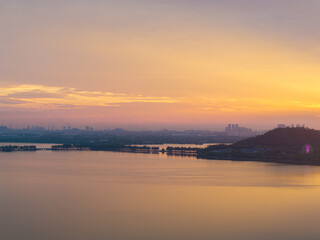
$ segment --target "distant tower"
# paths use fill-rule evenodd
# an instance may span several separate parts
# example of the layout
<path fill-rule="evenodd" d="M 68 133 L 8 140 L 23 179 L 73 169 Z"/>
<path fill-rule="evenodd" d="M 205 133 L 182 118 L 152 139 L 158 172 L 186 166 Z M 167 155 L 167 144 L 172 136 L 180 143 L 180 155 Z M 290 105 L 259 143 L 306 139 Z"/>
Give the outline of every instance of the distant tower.
<path fill-rule="evenodd" d="M 227 124 L 229 125 L 225 128 L 226 132 L 231 132 L 231 124 Z"/>

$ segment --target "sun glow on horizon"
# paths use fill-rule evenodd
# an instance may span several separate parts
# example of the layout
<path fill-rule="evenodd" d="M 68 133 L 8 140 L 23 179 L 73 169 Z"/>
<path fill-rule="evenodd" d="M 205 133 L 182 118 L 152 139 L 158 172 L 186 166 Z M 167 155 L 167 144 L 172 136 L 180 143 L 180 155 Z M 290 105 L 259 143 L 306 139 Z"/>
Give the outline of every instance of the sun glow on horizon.
<path fill-rule="evenodd" d="M 279 121 L 290 119 L 298 116 L 305 122 L 311 121 L 314 125 L 320 116 L 320 98 L 318 92 L 320 85 L 320 61 L 318 41 L 320 34 L 313 26 L 317 25 L 318 16 L 313 12 L 318 6 L 313 3 L 305 4 L 305 9 L 288 8 L 285 13 L 279 5 L 287 6 L 283 0 L 276 3 L 249 3 L 250 11 L 245 10 L 243 5 L 238 2 L 227 3 L 200 1 L 196 5 L 191 1 L 187 3 L 136 0 L 119 3 L 113 1 L 100 4 L 80 2 L 75 9 L 71 3 L 58 3 L 44 4 L 33 10 L 28 4 L 14 5 L 4 3 L 1 12 L 8 25 L 0 27 L 4 33 L 1 51 L 0 80 L 2 84 L 0 91 L 0 106 L 2 113 L 16 111 L 21 117 L 29 111 L 46 111 L 51 110 L 57 113 L 65 109 L 86 111 L 86 115 L 99 118 L 113 114 L 115 123 L 121 119 L 146 123 L 158 121 L 186 124 L 201 124 L 205 121 L 215 124 L 232 120 L 252 123 L 271 124 L 270 120 Z M 74 111 L 70 111 L 70 118 L 78 116 Z M 304 18 L 296 15 L 298 10 Z"/>

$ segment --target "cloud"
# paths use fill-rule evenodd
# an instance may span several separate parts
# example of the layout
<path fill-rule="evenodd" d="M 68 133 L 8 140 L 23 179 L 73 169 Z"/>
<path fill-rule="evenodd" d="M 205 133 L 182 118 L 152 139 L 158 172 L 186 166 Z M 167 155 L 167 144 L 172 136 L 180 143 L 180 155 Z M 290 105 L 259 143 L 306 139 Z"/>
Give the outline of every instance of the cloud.
<path fill-rule="evenodd" d="M 3 105 L 10 105 L 23 104 L 27 102 L 19 100 L 13 99 L 12 99 L 4 97 L 0 97 L 0 104 Z"/>
<path fill-rule="evenodd" d="M 137 103 L 175 103 L 180 101 L 180 99 L 170 98 L 172 97 L 156 96 L 130 95 L 122 93 L 118 93 L 94 91 L 81 91 L 74 88 L 57 87 L 38 85 L 16 85 L 0 88 L 0 106 L 14 105 L 14 107 L 35 108 L 48 108 L 52 109 L 69 108 L 105 107 L 112 106 L 119 106 L 120 104 Z"/>

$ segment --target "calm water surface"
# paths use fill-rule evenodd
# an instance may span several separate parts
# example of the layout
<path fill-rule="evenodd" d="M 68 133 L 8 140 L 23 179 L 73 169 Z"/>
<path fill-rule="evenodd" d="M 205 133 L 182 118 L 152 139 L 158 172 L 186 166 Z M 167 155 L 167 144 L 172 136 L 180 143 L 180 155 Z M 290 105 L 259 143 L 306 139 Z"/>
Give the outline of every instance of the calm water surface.
<path fill-rule="evenodd" d="M 261 163 L 199 160 L 192 158 L 168 157 L 161 155 L 151 155 L 104 152 L 45 152 L 24 152 L 0 153 L 0 238 L 4 240 L 107 240 L 147 240 L 250 239 L 258 240 L 309 239 L 319 239 L 320 233 L 320 167 L 292 166 Z"/>

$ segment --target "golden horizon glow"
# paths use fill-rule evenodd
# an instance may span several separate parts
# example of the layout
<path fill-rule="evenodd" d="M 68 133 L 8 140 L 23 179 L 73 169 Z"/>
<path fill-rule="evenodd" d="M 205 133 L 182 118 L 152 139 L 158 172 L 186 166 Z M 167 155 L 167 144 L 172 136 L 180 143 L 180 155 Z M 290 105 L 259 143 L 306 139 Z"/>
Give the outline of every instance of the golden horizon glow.
<path fill-rule="evenodd" d="M 194 113 L 207 115 L 211 112 L 217 113 L 240 114 L 245 113 L 252 114 L 261 112 L 266 113 L 290 113 L 290 111 L 295 111 L 315 113 L 320 113 L 320 104 L 314 102 L 286 100 L 276 97 L 272 100 L 263 98 L 244 97 L 238 98 L 227 98 L 218 96 L 214 98 L 197 97 L 193 98 L 176 98 L 161 96 L 130 95 L 123 93 L 118 93 L 94 91 L 84 91 L 73 88 L 38 85 L 16 85 L 0 88 L 0 98 L 6 100 L 0 103 L 0 107 L 8 106 L 14 108 L 44 109 L 59 109 L 78 108 L 89 109 L 92 107 L 121 107 L 122 104 L 136 103 L 141 104 L 145 103 L 150 104 L 174 104 L 183 105 L 186 109 L 186 114 L 194 112 Z"/>
<path fill-rule="evenodd" d="M 29 8 L 23 4 L 21 7 L 26 19 L 26 28 L 18 27 L 24 19 L 19 16 L 15 18 L 3 11 L 12 28 L 4 30 L 9 33 L 5 38 L 7 48 L 3 48 L 3 61 L 0 79 L 2 86 L 0 90 L 0 106 L 6 110 L 33 110 L 86 109 L 88 115 L 108 115 L 111 108 L 117 108 L 117 118 L 144 123 L 152 123 L 161 119 L 167 123 L 188 123 L 199 124 L 206 119 L 214 124 L 220 122 L 240 121 L 254 123 L 263 116 L 272 116 L 273 120 L 259 120 L 260 125 L 268 125 L 283 121 L 293 121 L 295 116 L 299 115 L 299 120 L 317 127 L 317 120 L 320 116 L 320 98 L 318 92 L 320 85 L 320 55 L 317 32 L 311 27 L 317 23 L 318 17 L 312 12 L 319 7 L 312 2 L 307 4 L 305 9 L 293 8 L 284 13 L 277 7 L 286 1 L 280 0 L 277 5 L 265 3 L 250 3 L 251 11 L 245 11 L 238 2 L 224 3 L 200 1 L 198 6 L 193 3 L 167 3 L 161 6 L 155 1 L 136 0 L 133 2 L 125 1 L 121 4 L 111 1 L 111 5 L 80 3 L 75 11 L 71 5 L 67 4 L 60 10 L 62 22 L 53 17 L 59 14 L 44 4 L 44 10 L 49 12 L 48 17 L 42 17 L 43 24 L 33 18 Z M 291 21 L 281 23 L 276 14 L 275 19 L 270 17 L 269 13 L 285 14 Z M 69 16 L 70 12 L 80 23 L 75 23 Z M 140 112 L 142 116 L 132 118 L 133 112 Z M 297 12 L 306 16 L 298 21 Z M 262 15 L 264 19 L 256 23 L 256 17 Z M 86 13 L 89 6 L 92 12 Z M 131 6 L 129 10 L 123 6 Z M 16 39 L 23 39 L 22 43 Z M 274 23 L 279 20 L 278 26 Z"/>

